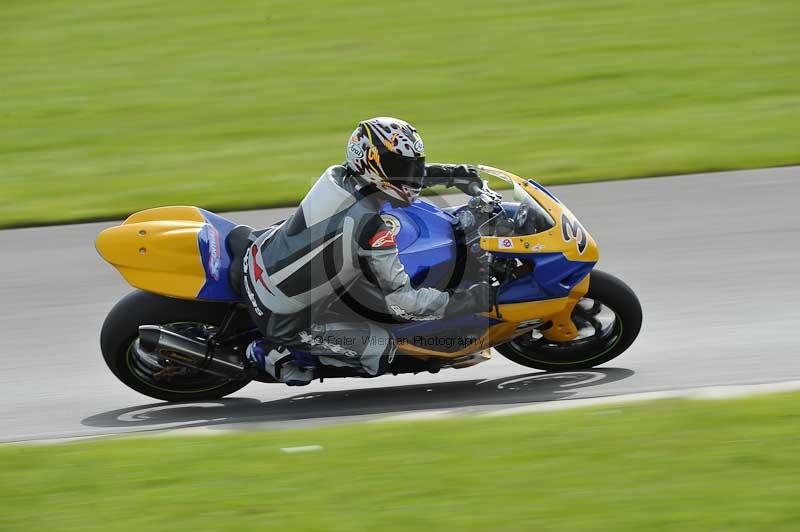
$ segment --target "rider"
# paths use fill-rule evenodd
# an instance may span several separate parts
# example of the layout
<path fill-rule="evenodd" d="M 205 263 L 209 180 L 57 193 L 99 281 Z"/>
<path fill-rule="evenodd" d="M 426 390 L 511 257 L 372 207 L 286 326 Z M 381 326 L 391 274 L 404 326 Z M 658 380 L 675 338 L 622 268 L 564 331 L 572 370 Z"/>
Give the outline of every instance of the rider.
<path fill-rule="evenodd" d="M 373 321 L 348 321 L 323 317 L 333 303 L 357 284 L 362 293 L 370 293 L 381 302 L 383 312 L 400 321 L 428 320 L 491 310 L 493 289 L 485 282 L 451 293 L 429 288 L 414 288 L 399 259 L 394 234 L 380 216 L 381 207 L 387 201 L 396 207 L 412 205 L 423 187 L 442 184 L 467 192 L 474 183 L 482 186 L 477 170 L 465 165 L 426 165 L 423 142 L 415 128 L 406 122 L 395 118 L 379 117 L 360 122 L 348 141 L 345 164 L 328 167 L 289 219 L 268 229 L 251 243 L 244 259 L 243 293 L 249 302 L 250 313 L 265 337 L 248 345 L 246 353 L 250 364 L 289 385 L 305 385 L 315 378 L 315 369 L 296 363 L 296 355 L 311 355 L 323 365 L 354 368 L 365 377 L 381 375 L 394 357 L 397 345 L 391 333 Z"/>

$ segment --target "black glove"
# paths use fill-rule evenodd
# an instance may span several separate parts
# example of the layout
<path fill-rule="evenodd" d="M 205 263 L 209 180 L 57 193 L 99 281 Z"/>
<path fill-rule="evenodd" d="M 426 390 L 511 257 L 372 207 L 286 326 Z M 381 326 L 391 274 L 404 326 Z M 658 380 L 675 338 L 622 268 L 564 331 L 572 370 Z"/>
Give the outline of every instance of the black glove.
<path fill-rule="evenodd" d="M 465 165 L 458 165 L 453 168 L 452 183 L 450 186 L 454 186 L 467 195 L 474 195 L 470 189 L 470 185 L 477 184 L 479 189 L 483 189 L 483 182 L 480 177 L 478 170 L 474 167 Z"/>
<path fill-rule="evenodd" d="M 484 281 L 480 283 L 474 284 L 465 290 L 455 292 L 451 295 L 447 306 L 445 310 L 445 317 L 484 312 L 490 311 L 494 305 L 494 290 L 492 286 Z"/>
<path fill-rule="evenodd" d="M 446 164 L 442 165 L 438 164 L 426 165 L 426 172 L 424 186 L 444 185 L 448 187 L 455 187 L 469 195 L 473 195 L 469 188 L 473 183 L 477 184 L 479 188 L 483 188 L 483 182 L 480 177 L 478 170 L 474 167 L 463 164 L 459 165 Z"/>

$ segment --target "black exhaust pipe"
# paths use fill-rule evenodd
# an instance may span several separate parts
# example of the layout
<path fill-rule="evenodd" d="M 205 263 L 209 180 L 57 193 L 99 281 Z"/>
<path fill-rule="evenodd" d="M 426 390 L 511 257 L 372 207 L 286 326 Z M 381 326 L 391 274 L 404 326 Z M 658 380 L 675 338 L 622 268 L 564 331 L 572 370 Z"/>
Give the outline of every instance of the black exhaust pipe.
<path fill-rule="evenodd" d="M 139 346 L 143 351 L 160 355 L 178 364 L 210 373 L 215 375 L 232 379 L 245 378 L 245 363 L 238 354 L 215 351 L 208 343 L 187 337 L 156 325 L 144 325 L 139 327 Z"/>

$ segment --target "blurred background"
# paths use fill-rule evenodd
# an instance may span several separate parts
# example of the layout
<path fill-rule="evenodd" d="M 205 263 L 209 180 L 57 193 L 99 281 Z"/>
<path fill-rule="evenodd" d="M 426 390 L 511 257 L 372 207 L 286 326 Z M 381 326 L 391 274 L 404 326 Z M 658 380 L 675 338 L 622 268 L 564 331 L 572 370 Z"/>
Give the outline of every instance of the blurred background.
<path fill-rule="evenodd" d="M 377 115 L 397 116 L 414 123 L 423 135 L 430 160 L 494 164 L 551 183 L 783 165 L 800 160 L 800 45 L 797 3 L 791 0 L 669 0 L 657 3 L 626 0 L 531 2 L 527 0 L 403 2 L 233 0 L 224 3 L 205 1 L 84 0 L 78 3 L 9 0 L 2 4 L 0 31 L 0 226 L 113 217 L 158 204 L 192 204 L 221 209 L 294 204 L 326 166 L 342 160 L 346 138 L 360 119 Z"/>
<path fill-rule="evenodd" d="M 795 394 L 721 402 L 672 401 L 510 417 L 499 414 L 562 407 L 567 401 L 666 391 L 709 396 L 800 389 L 800 351 L 793 333 L 800 319 L 797 283 L 800 165 L 800 11 L 797 0 L 559 0 L 459 0 L 390 2 L 257 0 L 80 0 L 3 0 L 0 6 L 0 230 L 0 289 L 0 444 L 68 440 L 67 446 L 0 445 L 0 531 L 91 530 L 421 529 L 446 526 L 454 530 L 796 530 L 800 515 L 797 499 L 799 396 Z M 359 120 L 378 115 L 400 116 L 420 129 L 430 162 L 484 163 L 559 186 L 554 190 L 601 244 L 602 267 L 632 285 L 644 307 L 644 329 L 632 348 L 610 366 L 571 374 L 534 372 L 498 356 L 473 368 L 435 374 L 315 382 L 303 390 L 253 383 L 229 399 L 187 404 L 157 403 L 119 383 L 104 364 L 97 341 L 107 311 L 131 288 L 93 250 L 94 237 L 110 222 L 10 230 L 18 227 L 121 218 L 136 210 L 171 204 L 200 205 L 257 227 L 285 217 L 294 209 L 240 212 L 247 209 L 295 205 L 326 167 L 343 160 L 346 141 Z M 191 428 L 182 438 L 115 439 L 77 443 L 73 438 Z M 227 434 L 231 429 L 288 429 L 299 429 Z M 695 175 L 702 172 L 780 167 L 786 168 Z M 621 181 L 626 177 L 689 176 Z"/>

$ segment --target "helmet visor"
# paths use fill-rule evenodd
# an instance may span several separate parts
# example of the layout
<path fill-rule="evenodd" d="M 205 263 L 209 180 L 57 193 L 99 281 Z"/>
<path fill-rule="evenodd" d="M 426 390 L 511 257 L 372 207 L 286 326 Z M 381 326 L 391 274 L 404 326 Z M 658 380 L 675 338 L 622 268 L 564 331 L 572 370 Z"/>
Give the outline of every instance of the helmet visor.
<path fill-rule="evenodd" d="M 408 157 L 389 152 L 388 150 L 381 153 L 381 166 L 385 173 L 387 180 L 396 185 L 405 185 L 418 188 L 422 188 L 425 170 L 425 157 Z"/>

